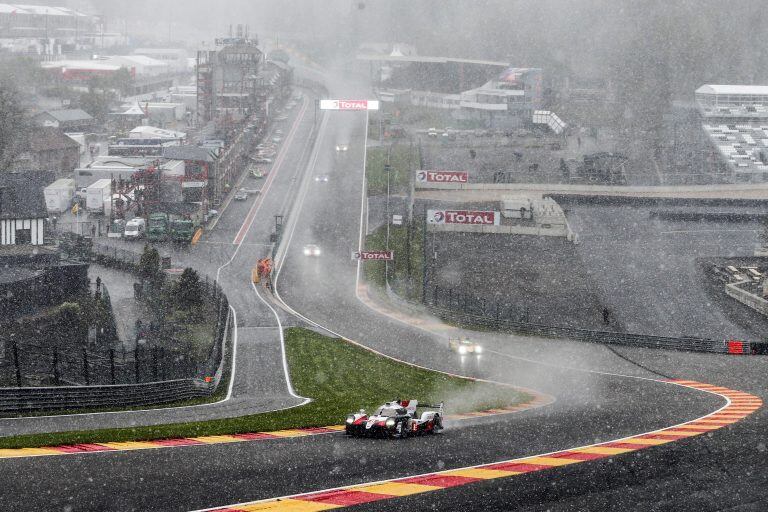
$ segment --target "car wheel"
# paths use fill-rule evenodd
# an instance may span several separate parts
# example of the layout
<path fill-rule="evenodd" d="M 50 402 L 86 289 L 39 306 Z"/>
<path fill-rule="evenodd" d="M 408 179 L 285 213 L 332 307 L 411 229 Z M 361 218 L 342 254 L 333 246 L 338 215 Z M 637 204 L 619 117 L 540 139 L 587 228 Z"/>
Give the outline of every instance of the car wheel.
<path fill-rule="evenodd" d="M 409 423 L 407 419 L 401 423 L 401 432 L 400 437 L 404 439 L 410 436 Z"/>
<path fill-rule="evenodd" d="M 433 421 L 434 421 L 434 427 L 432 430 L 433 433 L 437 433 L 443 429 L 442 420 L 441 416 L 439 414 L 435 414 Z"/>

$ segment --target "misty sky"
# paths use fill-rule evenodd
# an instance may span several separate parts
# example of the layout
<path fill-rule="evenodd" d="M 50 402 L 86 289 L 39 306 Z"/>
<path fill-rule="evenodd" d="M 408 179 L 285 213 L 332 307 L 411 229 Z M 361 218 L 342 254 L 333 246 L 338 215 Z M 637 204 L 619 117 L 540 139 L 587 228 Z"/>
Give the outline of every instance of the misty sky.
<path fill-rule="evenodd" d="M 227 34 L 229 24 L 246 23 L 265 41 L 297 39 L 350 52 L 346 45 L 354 41 L 406 42 L 416 46 L 420 54 L 504 60 L 518 66 L 539 66 L 550 72 L 563 71 L 576 77 L 620 80 L 659 75 L 669 82 L 673 95 L 686 94 L 702 83 L 768 83 L 768 52 L 763 52 L 761 43 L 768 34 L 768 18 L 764 0 L 676 0 L 471 0 L 221 0 L 215 3 L 199 0 L 69 0 L 68 5 L 106 15 L 112 30 L 120 30 L 121 19 L 130 34 L 145 35 L 181 41 L 196 47 L 203 40 Z"/>

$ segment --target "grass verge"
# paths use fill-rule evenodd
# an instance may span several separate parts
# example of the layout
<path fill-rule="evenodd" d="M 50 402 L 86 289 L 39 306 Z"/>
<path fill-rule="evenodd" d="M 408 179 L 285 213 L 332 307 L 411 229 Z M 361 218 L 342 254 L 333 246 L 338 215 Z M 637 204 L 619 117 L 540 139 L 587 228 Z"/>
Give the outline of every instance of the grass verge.
<path fill-rule="evenodd" d="M 410 172 L 419 167 L 419 149 L 417 145 L 412 145 L 407 143 L 401 144 L 395 143 L 391 145 L 367 148 L 366 169 L 367 191 L 368 196 L 385 195 L 387 190 L 387 177 L 384 167 L 388 158 L 391 166 L 390 177 L 390 195 L 407 194 L 410 186 Z"/>
<path fill-rule="evenodd" d="M 422 287 L 423 255 L 423 226 L 419 223 L 414 223 L 409 236 L 407 225 L 399 226 L 390 226 L 390 232 L 389 249 L 395 252 L 395 261 L 389 265 L 389 284 L 400 296 L 412 300 L 421 300 Z M 367 282 L 374 286 L 385 287 L 385 261 L 366 261 L 364 265 L 364 274 Z M 386 246 L 386 226 L 382 226 L 366 236 L 365 246 L 367 250 L 384 250 Z"/>
<path fill-rule="evenodd" d="M 326 337 L 305 329 L 292 328 L 285 331 L 286 350 L 292 380 L 298 394 L 315 399 L 307 405 L 286 410 L 227 419 L 154 426 L 28 435 L 0 438 L 0 448 L 10 448 L 118 441 L 141 440 L 264 431 L 339 424 L 347 413 L 362 407 L 371 408 L 398 397 L 416 398 L 425 402 L 445 401 L 447 413 L 456 413 L 500 407 L 529 401 L 532 396 L 504 386 L 474 382 L 410 366 L 379 356 L 345 341 Z"/>

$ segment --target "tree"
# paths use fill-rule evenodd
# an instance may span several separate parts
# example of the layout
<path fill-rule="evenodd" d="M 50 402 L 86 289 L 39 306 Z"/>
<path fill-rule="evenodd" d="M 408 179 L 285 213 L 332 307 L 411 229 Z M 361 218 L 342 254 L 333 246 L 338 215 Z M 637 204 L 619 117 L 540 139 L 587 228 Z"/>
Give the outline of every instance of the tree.
<path fill-rule="evenodd" d="M 57 328 L 56 337 L 61 344 L 71 340 L 85 342 L 87 329 L 85 316 L 82 308 L 80 304 L 73 302 L 64 302 L 58 308 L 56 312 Z"/>
<path fill-rule="evenodd" d="M 0 171 L 7 170 L 15 159 L 25 133 L 25 121 L 23 115 L 24 113 L 19 101 L 19 90 L 15 83 L 12 82 L 8 79 L 4 78 L 0 80 Z"/>
<path fill-rule="evenodd" d="M 187 267 L 184 270 L 178 282 L 177 295 L 177 300 L 181 309 L 185 311 L 189 311 L 202 304 L 202 289 L 198 273 L 191 268 Z"/>
<path fill-rule="evenodd" d="M 160 257 L 158 252 L 155 248 L 145 245 L 139 264 L 139 274 L 143 279 L 156 280 L 160 272 Z"/>

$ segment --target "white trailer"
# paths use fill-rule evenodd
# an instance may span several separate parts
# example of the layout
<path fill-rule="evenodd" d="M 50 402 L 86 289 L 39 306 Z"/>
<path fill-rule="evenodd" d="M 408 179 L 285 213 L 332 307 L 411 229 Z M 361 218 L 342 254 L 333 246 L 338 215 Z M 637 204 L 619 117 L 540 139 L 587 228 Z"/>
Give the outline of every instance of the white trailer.
<path fill-rule="evenodd" d="M 107 201 L 111 202 L 111 179 L 100 179 L 86 188 L 86 205 L 87 211 L 95 213 L 100 213 L 104 212 L 104 206 Z"/>
<path fill-rule="evenodd" d="M 75 193 L 75 183 L 73 179 L 63 178 L 54 182 L 45 188 L 44 191 L 46 206 L 49 213 L 60 213 L 68 210 L 71 205 L 72 199 Z"/>

